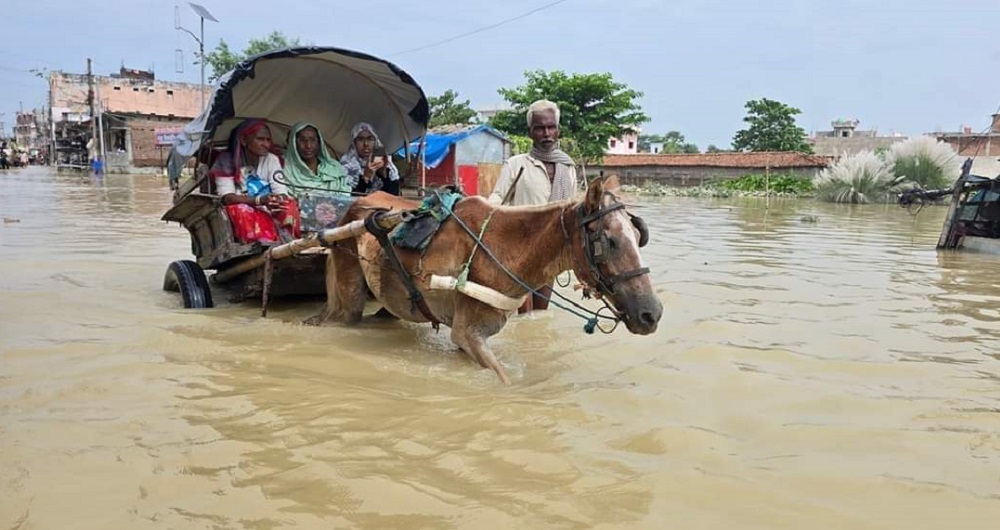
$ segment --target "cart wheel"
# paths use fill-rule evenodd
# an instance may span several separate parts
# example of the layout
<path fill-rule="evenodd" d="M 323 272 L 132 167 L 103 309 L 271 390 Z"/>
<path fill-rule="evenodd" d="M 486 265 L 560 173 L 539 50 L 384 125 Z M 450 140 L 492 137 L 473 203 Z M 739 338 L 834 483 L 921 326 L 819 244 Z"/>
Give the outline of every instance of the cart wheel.
<path fill-rule="evenodd" d="M 163 287 L 164 291 L 181 292 L 185 308 L 210 308 L 214 306 L 210 288 L 204 272 L 198 264 L 189 260 L 179 260 L 173 262 L 169 265 L 164 278 Z"/>

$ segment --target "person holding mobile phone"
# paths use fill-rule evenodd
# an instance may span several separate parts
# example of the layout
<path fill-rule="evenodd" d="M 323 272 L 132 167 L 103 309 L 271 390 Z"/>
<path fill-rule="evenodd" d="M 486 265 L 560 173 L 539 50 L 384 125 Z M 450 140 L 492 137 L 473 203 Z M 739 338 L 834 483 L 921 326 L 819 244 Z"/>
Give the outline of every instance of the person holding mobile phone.
<path fill-rule="evenodd" d="M 340 160 L 348 175 L 348 181 L 352 188 L 353 193 L 364 195 L 377 191 L 382 191 L 395 195 L 400 195 L 400 180 L 399 173 L 371 125 L 365 122 L 360 122 L 353 127 L 351 133 L 352 143 L 348 151 Z"/>

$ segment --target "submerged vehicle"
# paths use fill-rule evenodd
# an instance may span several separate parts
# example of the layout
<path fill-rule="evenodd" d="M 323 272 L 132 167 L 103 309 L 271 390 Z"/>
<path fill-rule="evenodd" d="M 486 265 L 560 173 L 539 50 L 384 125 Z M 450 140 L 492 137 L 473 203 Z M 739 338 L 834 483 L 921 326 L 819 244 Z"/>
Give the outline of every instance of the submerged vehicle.
<path fill-rule="evenodd" d="M 947 196 L 951 196 L 951 200 L 937 245 L 937 249 L 962 249 L 1000 255 L 1000 176 L 989 178 L 971 174 L 972 159 L 967 159 L 962 167 L 962 173 L 951 188 L 930 190 L 918 189 L 904 191 L 898 195 L 898 203 L 902 206 L 920 205 L 938 201 Z"/>
<path fill-rule="evenodd" d="M 185 308 L 213 307 L 212 285 L 226 285 L 235 301 L 256 296 L 283 295 L 322 295 L 325 291 L 325 252 L 317 245 L 282 245 L 281 260 L 270 260 L 276 246 L 257 242 L 244 242 L 235 237 L 232 225 L 208 172 L 217 156 L 227 151 L 231 131 L 246 118 L 257 118 L 268 122 L 276 148 L 296 148 L 283 145 L 293 123 L 305 120 L 318 126 L 334 158 L 346 152 L 351 144 L 351 126 L 362 121 L 373 124 L 388 152 L 402 151 L 408 159 L 410 142 L 425 136 L 429 117 L 429 106 L 423 90 L 410 75 L 388 61 L 359 52 L 337 48 L 309 46 L 270 51 L 245 60 L 217 81 L 206 110 L 183 129 L 168 159 L 168 173 L 175 191 L 173 205 L 161 219 L 179 223 L 189 231 L 195 260 L 176 260 L 167 267 L 163 289 L 182 293 Z M 303 234 L 315 234 L 336 224 L 327 207 L 322 221 L 303 215 L 301 222 Z M 339 212 L 349 206 L 353 198 L 345 196 L 329 205 Z M 182 182 L 180 176 L 192 157 L 196 159 L 193 175 Z M 204 271 L 216 270 L 209 280 Z"/>

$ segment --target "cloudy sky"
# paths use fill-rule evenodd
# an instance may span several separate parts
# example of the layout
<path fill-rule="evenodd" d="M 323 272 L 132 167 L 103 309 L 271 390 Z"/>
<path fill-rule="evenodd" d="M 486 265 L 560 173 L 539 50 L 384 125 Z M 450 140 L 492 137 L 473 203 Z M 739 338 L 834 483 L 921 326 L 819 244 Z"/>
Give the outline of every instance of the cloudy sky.
<path fill-rule="evenodd" d="M 605 72 L 645 93 L 640 103 L 651 119 L 643 131 L 655 134 L 677 129 L 702 148 L 710 144 L 728 146 L 743 117 L 745 101 L 768 96 L 802 109 L 799 122 L 807 131 L 826 130 L 834 118 L 859 118 L 862 127 L 907 134 L 959 129 L 965 125 L 981 131 L 1000 106 L 1000 0 L 627 0 L 371 0 L 348 2 L 328 0 L 199 0 L 220 22 L 206 22 L 206 47 L 214 47 L 220 39 L 241 50 L 248 40 L 278 30 L 305 43 L 352 48 L 390 59 L 415 77 L 430 96 L 452 88 L 479 109 L 502 104 L 496 88 L 522 84 L 524 70 L 541 69 L 583 73 Z M 197 32 L 198 19 L 187 3 L 170 0 L 3 0 L 0 10 L 0 116 L 9 134 L 16 109 L 40 106 L 47 100 L 47 84 L 28 71 L 43 68 L 83 73 L 88 56 L 94 60 L 96 74 L 109 74 L 124 64 L 133 68 L 154 69 L 158 79 L 198 82 L 199 68 L 191 63 L 198 45 L 190 36 L 174 29 L 174 6 L 179 2 L 182 25 Z M 548 6 L 526 17 L 435 46 L 426 46 Z M 184 73 L 175 72 L 176 48 L 184 49 Z"/>

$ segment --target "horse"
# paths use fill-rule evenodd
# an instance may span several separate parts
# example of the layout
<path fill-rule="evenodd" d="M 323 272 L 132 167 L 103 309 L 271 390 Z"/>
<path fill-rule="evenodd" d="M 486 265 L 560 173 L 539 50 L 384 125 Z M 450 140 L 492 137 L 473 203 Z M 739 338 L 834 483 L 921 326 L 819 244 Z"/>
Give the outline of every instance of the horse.
<path fill-rule="evenodd" d="M 458 277 L 468 260 L 468 280 L 516 299 L 546 284 L 563 271 L 572 270 L 587 291 L 602 299 L 617 319 L 633 334 L 645 335 L 654 333 L 662 314 L 662 305 L 655 294 L 639 249 L 649 238 L 643 220 L 629 213 L 617 195 L 619 186 L 617 176 L 592 179 L 582 199 L 555 202 L 538 206 L 494 206 L 478 196 L 464 197 L 454 205 L 453 218 L 446 219 L 422 254 L 416 250 L 394 249 L 400 263 L 425 301 L 430 313 L 417 311 L 410 291 L 376 237 L 369 233 L 335 243 L 328 255 L 326 271 L 327 303 L 321 313 L 305 321 L 312 325 L 333 321 L 356 324 L 360 319 L 370 291 L 389 313 L 407 322 L 440 322 L 451 328 L 451 341 L 483 367 L 491 369 L 505 385 L 511 381 L 486 341 L 504 327 L 513 310 L 498 308 L 454 290 L 430 290 L 431 275 Z M 367 217 L 374 210 L 410 210 L 419 206 L 416 202 L 379 192 L 357 199 L 339 222 L 340 226 Z M 522 281 L 516 282 L 499 264 Z M 476 251 L 478 236 L 482 246 Z"/>

